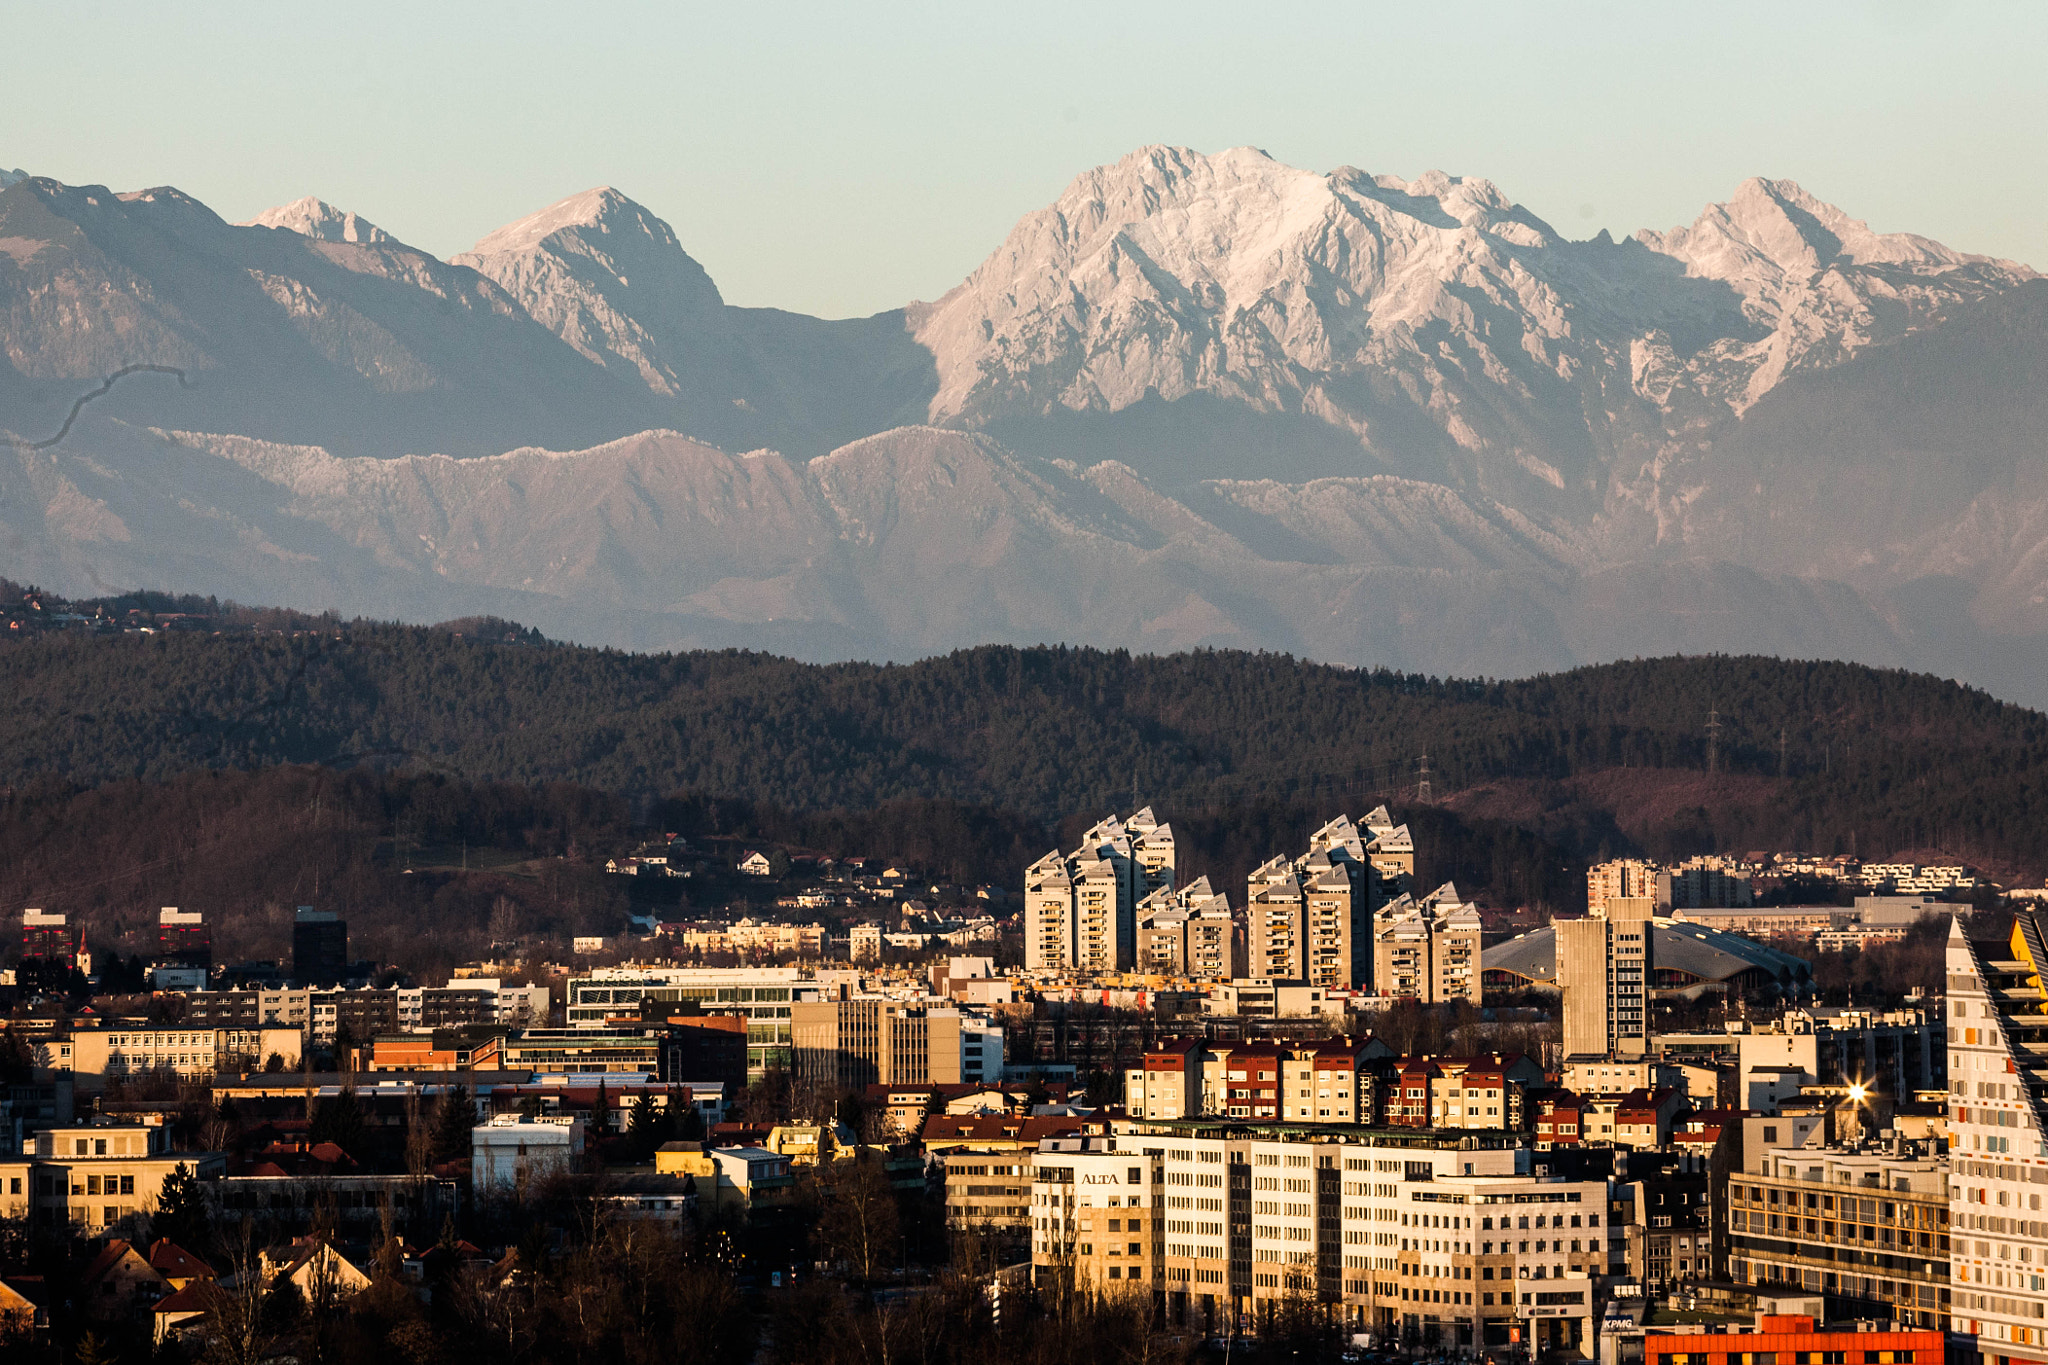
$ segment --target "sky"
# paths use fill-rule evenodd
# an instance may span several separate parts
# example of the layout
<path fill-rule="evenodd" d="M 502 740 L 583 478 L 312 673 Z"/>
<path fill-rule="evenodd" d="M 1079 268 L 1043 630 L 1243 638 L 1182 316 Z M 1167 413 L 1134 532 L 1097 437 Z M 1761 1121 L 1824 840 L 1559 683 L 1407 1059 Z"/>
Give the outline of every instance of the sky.
<path fill-rule="evenodd" d="M 1 0 L 0 166 L 119 189 L 175 184 L 233 221 L 313 193 L 443 257 L 464 249 L 494 227 L 590 186 L 611 183 L 667 220 L 732 303 L 851 317 L 942 295 L 1079 172 L 1159 141 L 1210 151 L 1251 144 L 1294 166 L 1416 176 L 1431 168 L 1486 178 L 1571 237 L 1677 226 L 1754 174 L 1790 178 L 1882 231 L 1908 231 L 2048 270 L 2048 5 L 1889 0 L 1752 3 L 1154 3 L 578 4 L 181 4 L 173 6 Z"/>

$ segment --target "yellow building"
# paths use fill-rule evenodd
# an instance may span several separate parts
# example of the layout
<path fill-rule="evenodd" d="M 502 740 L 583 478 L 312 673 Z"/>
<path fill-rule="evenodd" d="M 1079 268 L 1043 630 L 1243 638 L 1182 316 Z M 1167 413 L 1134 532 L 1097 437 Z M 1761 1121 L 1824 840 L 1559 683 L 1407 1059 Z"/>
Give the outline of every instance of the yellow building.
<path fill-rule="evenodd" d="M 167 1129 L 147 1124 L 104 1124 L 48 1130 L 35 1136 L 31 1153 L 0 1161 L 0 1215 L 49 1223 L 68 1223 L 81 1230 L 103 1230 L 135 1214 L 154 1212 L 164 1179 L 181 1165 L 202 1180 L 218 1179 L 226 1173 L 224 1153 L 170 1151 Z"/>

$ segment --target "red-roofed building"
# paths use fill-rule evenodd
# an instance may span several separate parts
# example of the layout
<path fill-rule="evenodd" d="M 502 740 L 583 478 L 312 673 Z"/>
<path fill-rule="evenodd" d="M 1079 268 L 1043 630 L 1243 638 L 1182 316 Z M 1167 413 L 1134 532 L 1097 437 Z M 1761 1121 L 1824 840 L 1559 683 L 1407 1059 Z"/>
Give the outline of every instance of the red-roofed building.
<path fill-rule="evenodd" d="M 1676 1123 L 1687 1107 L 1684 1096 L 1675 1090 L 1660 1087 L 1654 1090 L 1639 1089 L 1629 1092 L 1615 1108 L 1615 1145 L 1636 1148 L 1660 1147 L 1669 1142 Z"/>
<path fill-rule="evenodd" d="M 79 1291 L 87 1317 L 99 1321 L 122 1320 L 138 1314 L 167 1291 L 166 1280 L 131 1243 L 122 1238 L 111 1238 L 80 1277 Z"/>
<path fill-rule="evenodd" d="M 1144 1056 L 1142 1066 L 1126 1072 L 1125 1107 L 1130 1116 L 1160 1119 L 1191 1117 L 1208 1112 L 1209 1097 L 1205 1090 L 1205 1064 L 1215 1056 L 1204 1039 L 1171 1039 L 1158 1044 Z"/>
<path fill-rule="evenodd" d="M 1585 1102 L 1575 1093 L 1568 1091 L 1555 1091 L 1541 1097 L 1535 1103 L 1535 1122 L 1536 1146 L 1539 1151 L 1584 1145 Z"/>
<path fill-rule="evenodd" d="M 167 1239 L 158 1239 L 149 1247 L 148 1262 L 173 1290 L 181 1290 L 194 1282 L 214 1280 L 216 1276 L 212 1268 L 202 1259 Z"/>
<path fill-rule="evenodd" d="M 990 1152 L 1032 1152 L 1046 1138 L 1079 1136 L 1083 1130 L 1081 1120 L 1063 1116 L 1028 1117 L 1008 1115 L 931 1115 L 926 1120 L 920 1137 L 926 1152 L 937 1153 L 961 1148 Z"/>
<path fill-rule="evenodd" d="M 155 1341 L 161 1343 L 191 1325 L 200 1324 L 217 1313 L 222 1305 L 228 1301 L 228 1296 L 213 1279 L 200 1279 L 192 1282 L 156 1302 L 152 1308 Z"/>
<path fill-rule="evenodd" d="M 1436 1062 L 1429 1057 L 1411 1057 L 1402 1059 L 1396 1067 L 1392 1084 L 1384 1106 L 1384 1121 L 1387 1126 L 1426 1128 L 1431 1126 L 1432 1091 L 1442 1074 Z"/>
<path fill-rule="evenodd" d="M 1232 1048 L 1221 1064 L 1223 1076 L 1223 1110 L 1229 1117 L 1278 1120 L 1281 1116 L 1281 1066 L 1288 1053 L 1281 1047 L 1270 1043 L 1252 1043 Z"/>

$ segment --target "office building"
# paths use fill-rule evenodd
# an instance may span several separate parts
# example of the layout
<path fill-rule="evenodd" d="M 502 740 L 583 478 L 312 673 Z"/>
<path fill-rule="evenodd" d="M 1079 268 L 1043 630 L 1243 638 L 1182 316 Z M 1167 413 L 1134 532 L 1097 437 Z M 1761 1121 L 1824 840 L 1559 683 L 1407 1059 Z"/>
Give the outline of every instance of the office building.
<path fill-rule="evenodd" d="M 346 923 L 336 913 L 317 910 L 309 906 L 299 906 L 296 911 L 293 928 L 293 980 L 299 986 L 336 986 L 346 979 L 349 967 Z"/>
<path fill-rule="evenodd" d="M 78 964 L 78 946 L 74 945 L 66 914 L 31 908 L 24 910 L 20 957 L 17 969 L 17 982 L 26 993 L 41 990 L 58 992 L 67 988 L 71 973 Z"/>
<path fill-rule="evenodd" d="M 771 1069 L 789 1070 L 790 1062 L 792 1004 L 858 985 L 858 972 L 848 968 L 814 970 L 796 967 L 622 967 L 600 969 L 570 978 L 565 987 L 565 1020 L 571 1028 L 601 1029 L 625 1021 L 640 1022 L 645 1006 L 669 1003 L 691 1005 L 708 1012 L 742 1015 L 747 1019 L 748 1079 L 757 1081 Z"/>
<path fill-rule="evenodd" d="M 177 907 L 162 907 L 159 912 L 155 966 L 211 968 L 213 957 L 210 934 L 200 911 L 180 911 Z"/>
<path fill-rule="evenodd" d="M 1979 941 L 1968 936 L 1963 918 L 1952 919 L 1947 952 L 1951 1280 L 1953 1330 L 1974 1336 L 1984 1365 L 2035 1365 L 2048 1360 L 2048 1212 L 2042 1208 L 2048 1188 L 2048 1149 L 2043 1140 L 2048 1075 L 2048 912 L 2032 907 L 2018 911 L 2007 937 Z"/>
<path fill-rule="evenodd" d="M 1598 915 L 1554 922 L 1557 982 L 1563 993 L 1563 1050 L 1565 1057 L 1639 1057 L 1647 1054 L 1649 1035 L 1649 993 L 1653 966 L 1651 936 L 1654 902 L 1646 898 L 1609 898 Z"/>
<path fill-rule="evenodd" d="M 1374 915 L 1373 986 L 1378 995 L 1432 1004 L 1466 1001 L 1476 1005 L 1482 1000 L 1481 921 L 1476 908 L 1463 902 L 1454 884 L 1448 882 L 1420 900 L 1403 893 L 1379 908 Z"/>
<path fill-rule="evenodd" d="M 873 1085 L 999 1083 L 1003 1073 L 1003 1039 L 1000 1027 L 982 1015 L 956 1007 L 949 1001 L 913 1001 L 876 997 L 800 1001 L 792 1007 L 793 1070 L 798 1079 L 846 1089 Z"/>
<path fill-rule="evenodd" d="M 1817 1134 L 1801 1147 L 1761 1146 L 1728 1181 L 1729 1276 L 1737 1284 L 1790 1288 L 1827 1296 L 1843 1317 L 1887 1317 L 1906 1326 L 1942 1327 L 1950 1315 L 1950 1159 L 1929 1146 L 1899 1140 L 1854 1148 L 1823 1146 Z"/>
<path fill-rule="evenodd" d="M 527 1120 L 514 1116 L 498 1116 L 472 1128 L 472 1189 L 480 1196 L 501 1196 L 522 1193 L 556 1176 L 568 1174 L 578 1167 L 584 1146 L 583 1120 Z"/>
<path fill-rule="evenodd" d="M 1504 1134 L 1414 1134 L 1262 1124 L 1128 1119 L 1112 1122 L 1113 1136 L 1047 1140 L 1035 1156 L 1032 1201 L 1034 1271 L 1101 1293 L 1143 1293 L 1161 1304 L 1168 1320 L 1211 1330 L 1285 1300 L 1323 1303 L 1346 1327 L 1422 1349 L 1503 1350 L 1531 1331 L 1538 1351 L 1591 1350 L 1594 1278 L 1618 1270 L 1622 1245 L 1610 1216 L 1610 1182 L 1552 1177 L 1536 1170 L 1532 1154 Z"/>
<path fill-rule="evenodd" d="M 300 1065 L 302 1037 L 299 1028 L 253 1025 L 238 1027 L 203 1027 L 117 1020 L 95 1027 L 74 1029 L 71 1034 L 71 1069 L 81 1093 L 98 1093 L 108 1084 L 155 1077 L 195 1080 L 259 1069 L 274 1055 L 288 1068 Z"/>
<path fill-rule="evenodd" d="M 1202 979 L 1225 979 L 1244 974 L 1245 946 L 1226 896 L 1213 892 L 1206 876 L 1183 888 L 1164 887 L 1149 894 L 1138 906 L 1138 969 L 1145 972 Z"/>

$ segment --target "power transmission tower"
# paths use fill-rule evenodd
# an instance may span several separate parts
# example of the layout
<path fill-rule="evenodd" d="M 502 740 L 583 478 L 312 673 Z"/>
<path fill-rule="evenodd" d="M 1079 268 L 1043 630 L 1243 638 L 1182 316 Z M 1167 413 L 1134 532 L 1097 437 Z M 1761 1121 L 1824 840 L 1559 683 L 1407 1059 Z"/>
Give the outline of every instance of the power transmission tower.
<path fill-rule="evenodd" d="M 1781 727 L 1779 739 L 1779 754 L 1778 775 L 1783 778 L 1786 772 L 1786 730 Z"/>
<path fill-rule="evenodd" d="M 1433 798 L 1433 792 L 1428 754 L 1424 751 L 1419 760 L 1419 779 L 1417 784 L 1416 797 L 1419 803 L 1430 803 Z"/>
<path fill-rule="evenodd" d="M 1717 708 L 1710 707 L 1710 716 L 1707 724 L 1708 746 L 1708 770 L 1711 774 L 1717 770 L 1717 758 L 1718 732 L 1721 727 Z"/>

